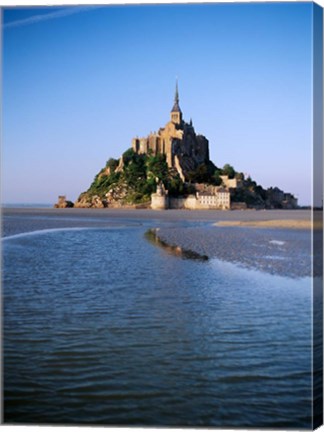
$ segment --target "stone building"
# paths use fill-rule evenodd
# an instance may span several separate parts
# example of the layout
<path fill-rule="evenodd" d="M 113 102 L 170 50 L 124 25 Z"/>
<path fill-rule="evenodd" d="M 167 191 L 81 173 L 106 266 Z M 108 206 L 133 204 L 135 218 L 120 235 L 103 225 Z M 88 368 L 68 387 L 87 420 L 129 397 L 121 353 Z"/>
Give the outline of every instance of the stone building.
<path fill-rule="evenodd" d="M 157 186 L 157 188 L 156 193 L 151 195 L 151 208 L 155 210 L 164 210 L 169 208 L 168 190 L 167 192 L 162 182 L 160 182 Z"/>
<path fill-rule="evenodd" d="M 282 202 L 282 208 L 287 209 L 294 209 L 298 208 L 298 201 L 296 197 L 290 193 L 285 193 L 284 196 L 284 198 Z"/>
<path fill-rule="evenodd" d="M 272 187 L 267 190 L 268 196 L 267 203 L 266 203 L 268 208 L 275 208 L 294 209 L 298 208 L 298 201 L 296 197 L 290 193 L 286 193 L 278 188 L 279 187 L 274 187 L 273 189 Z"/>
<path fill-rule="evenodd" d="M 201 208 L 202 208 L 229 210 L 231 207 L 230 193 L 227 189 L 219 188 L 216 192 L 212 193 L 208 192 L 202 192 L 197 194 L 197 198 Z"/>
<path fill-rule="evenodd" d="M 201 164 L 209 162 L 209 144 L 207 139 L 202 135 L 197 135 L 194 128 L 191 119 L 189 124 L 183 120 L 183 116 L 179 104 L 179 98 L 178 85 L 176 84 L 174 103 L 171 110 L 170 117 L 170 121 L 156 132 L 152 133 L 146 137 L 142 138 L 133 138 L 132 143 L 132 147 L 135 152 L 139 154 L 146 154 L 151 152 L 154 155 L 159 154 L 165 154 L 167 163 L 170 168 L 175 168 L 183 181 L 187 181 L 187 173 L 196 169 Z"/>
<path fill-rule="evenodd" d="M 241 179 L 235 178 L 231 179 L 226 175 L 221 175 L 220 177 L 222 181 L 222 183 L 225 187 L 233 189 L 240 188 L 243 186 L 243 182 Z"/>
<path fill-rule="evenodd" d="M 151 208 L 155 210 L 178 209 L 205 210 L 211 209 L 226 210 L 231 210 L 231 205 L 230 192 L 223 188 L 218 188 L 214 191 L 207 190 L 184 197 L 183 196 L 177 197 L 169 197 L 167 191 L 162 183 L 158 183 L 156 193 L 151 195 Z"/>

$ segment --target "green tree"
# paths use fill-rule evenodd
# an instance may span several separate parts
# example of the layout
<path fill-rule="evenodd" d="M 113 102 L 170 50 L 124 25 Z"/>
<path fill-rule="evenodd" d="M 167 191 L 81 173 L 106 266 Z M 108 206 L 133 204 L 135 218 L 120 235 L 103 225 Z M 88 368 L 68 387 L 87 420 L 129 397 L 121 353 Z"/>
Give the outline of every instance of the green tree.
<path fill-rule="evenodd" d="M 136 154 L 132 148 L 130 148 L 124 152 L 122 156 L 125 165 L 126 165 L 131 161 Z"/>
<path fill-rule="evenodd" d="M 146 156 L 144 155 L 140 155 L 133 153 L 130 157 L 130 159 L 127 165 L 125 163 L 124 169 L 123 176 L 128 186 L 130 186 L 138 190 L 141 188 L 146 181 L 146 168 L 145 164 Z"/>
<path fill-rule="evenodd" d="M 212 176 L 212 183 L 216 186 L 220 186 L 222 184 L 222 180 L 220 176 L 221 175 L 221 171 L 217 169 Z"/>
<path fill-rule="evenodd" d="M 222 171 L 223 171 L 223 174 L 228 176 L 229 179 L 233 179 L 236 173 L 233 167 L 229 164 L 225 164 Z"/>
<path fill-rule="evenodd" d="M 235 177 L 239 180 L 245 181 L 244 180 L 244 173 L 240 172 L 241 173 L 236 173 Z"/>
<path fill-rule="evenodd" d="M 166 181 L 168 174 L 168 166 L 166 160 L 166 156 L 162 154 L 158 154 L 155 156 L 150 156 L 148 157 L 146 163 L 147 167 L 147 171 L 148 176 L 149 174 L 155 178 L 157 178 L 162 181 Z"/>
<path fill-rule="evenodd" d="M 118 163 L 119 163 L 117 159 L 111 158 L 107 161 L 106 166 L 108 168 L 110 168 L 111 172 L 115 171 L 116 167 L 117 169 Z"/>
<path fill-rule="evenodd" d="M 169 171 L 169 177 L 166 183 L 166 187 L 168 190 L 170 195 L 173 196 L 177 196 L 183 193 L 184 189 L 184 184 L 180 177 L 178 173 L 176 174 L 171 174 Z"/>

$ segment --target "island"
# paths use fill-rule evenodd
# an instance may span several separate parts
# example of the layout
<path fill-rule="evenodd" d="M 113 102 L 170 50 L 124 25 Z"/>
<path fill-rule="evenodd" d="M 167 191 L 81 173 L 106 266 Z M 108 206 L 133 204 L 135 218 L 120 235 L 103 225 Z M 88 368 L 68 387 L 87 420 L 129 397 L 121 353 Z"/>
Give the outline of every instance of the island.
<path fill-rule="evenodd" d="M 265 189 L 250 177 L 236 171 L 232 165 L 226 164 L 221 168 L 217 167 L 209 158 L 209 141 L 205 136 L 196 133 L 192 120 L 187 123 L 184 119 L 179 103 L 178 83 L 176 83 L 175 96 L 168 123 L 155 132 L 151 132 L 147 137 L 136 137 L 132 139 L 132 146 L 122 154 L 119 159 L 110 158 L 96 176 L 87 191 L 81 193 L 74 204 L 61 195 L 55 207 L 60 208 L 70 207 L 87 208 L 150 208 L 155 210 L 178 209 L 189 209 L 193 210 L 208 209 L 226 210 L 245 209 L 293 209 L 298 208 L 297 200 L 293 194 L 284 192 L 279 187 L 272 187 Z"/>

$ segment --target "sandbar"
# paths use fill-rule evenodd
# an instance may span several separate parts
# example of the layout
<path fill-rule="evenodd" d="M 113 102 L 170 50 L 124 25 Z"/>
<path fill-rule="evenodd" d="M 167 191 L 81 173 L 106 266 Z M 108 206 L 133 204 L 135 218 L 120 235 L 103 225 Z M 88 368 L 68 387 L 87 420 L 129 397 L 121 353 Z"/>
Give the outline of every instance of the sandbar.
<path fill-rule="evenodd" d="M 310 228 L 318 229 L 322 229 L 323 225 L 322 220 L 314 220 L 314 223 L 312 223 L 311 219 L 305 219 L 301 220 L 293 219 L 275 219 L 273 220 L 267 220 L 233 221 L 220 221 L 213 224 L 216 226 L 224 226 L 229 227 L 234 226 L 264 228 L 273 228 L 296 229 L 312 229 Z"/>

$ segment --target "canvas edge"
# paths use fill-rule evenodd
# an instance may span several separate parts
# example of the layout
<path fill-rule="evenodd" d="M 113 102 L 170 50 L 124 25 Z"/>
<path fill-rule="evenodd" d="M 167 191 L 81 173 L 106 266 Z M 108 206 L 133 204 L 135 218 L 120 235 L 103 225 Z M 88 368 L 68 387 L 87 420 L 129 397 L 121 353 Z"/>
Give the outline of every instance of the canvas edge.
<path fill-rule="evenodd" d="M 323 161 L 323 48 L 323 8 L 317 4 L 313 3 L 312 23 L 313 27 L 313 99 L 313 165 L 312 216 L 313 220 L 312 239 L 312 250 L 313 260 L 312 265 L 313 287 L 312 306 L 313 310 L 312 321 L 312 372 L 313 424 L 313 430 L 323 425 Z"/>

